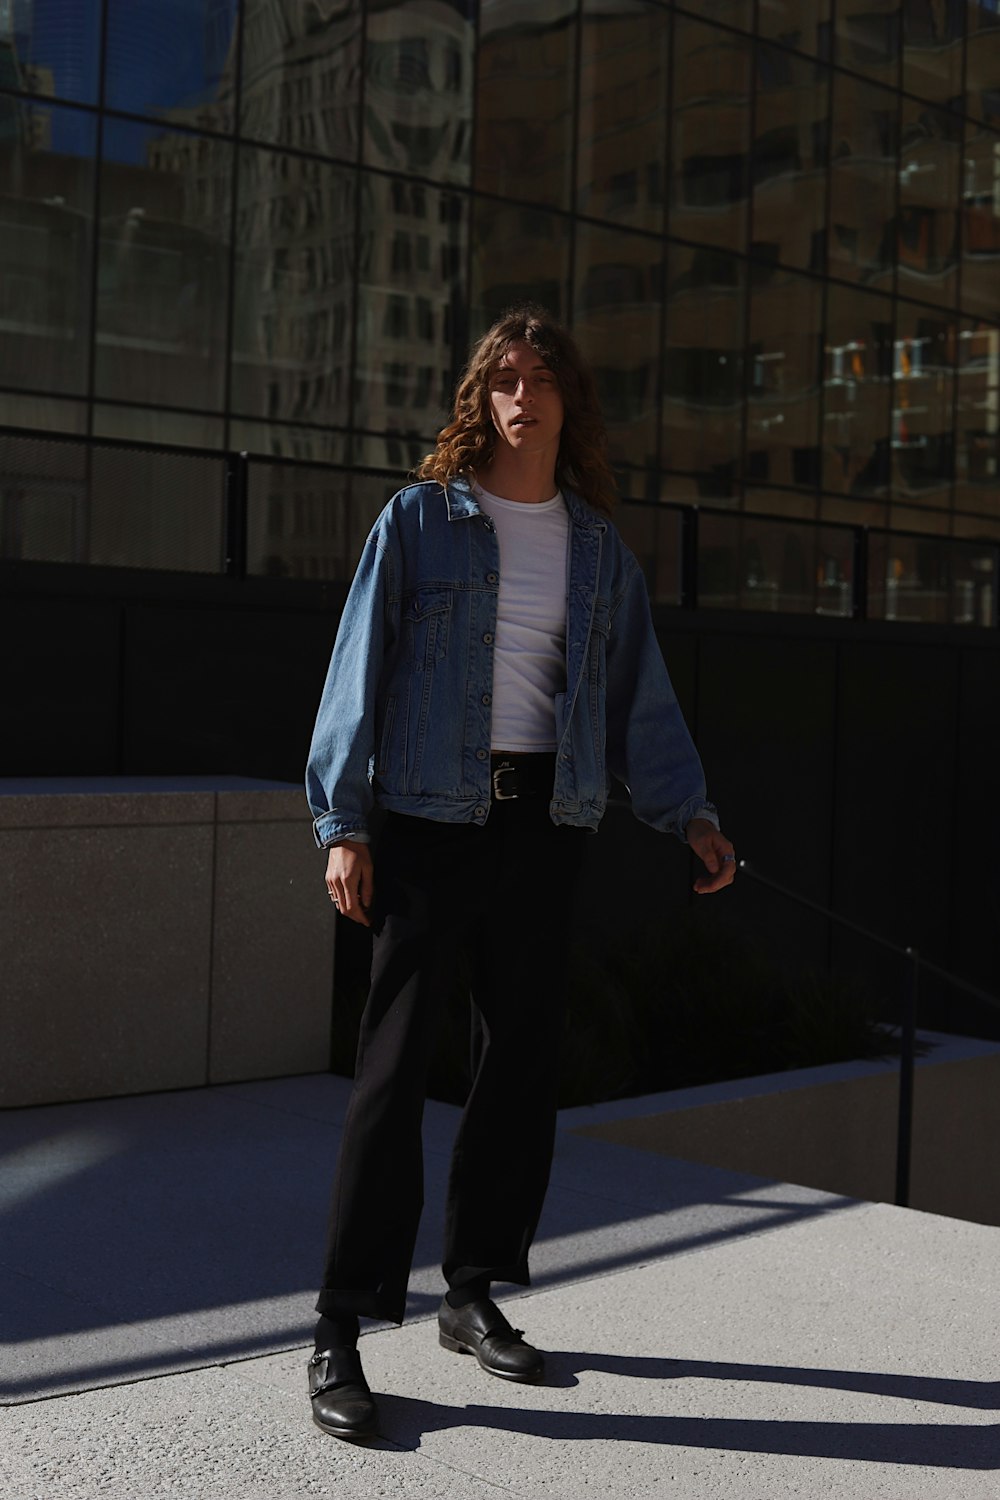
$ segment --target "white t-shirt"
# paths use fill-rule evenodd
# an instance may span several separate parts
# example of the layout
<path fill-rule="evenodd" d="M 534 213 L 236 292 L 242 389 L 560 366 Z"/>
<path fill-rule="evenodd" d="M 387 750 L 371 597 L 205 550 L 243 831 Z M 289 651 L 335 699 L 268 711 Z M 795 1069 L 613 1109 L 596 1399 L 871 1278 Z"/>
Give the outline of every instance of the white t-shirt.
<path fill-rule="evenodd" d="M 532 752 L 556 749 L 554 695 L 565 688 L 567 553 L 570 526 L 568 513 L 560 491 L 551 500 L 537 504 L 511 501 L 474 486 L 478 505 L 495 523 L 500 553 L 498 616 L 495 645 L 491 743 L 494 750 Z"/>

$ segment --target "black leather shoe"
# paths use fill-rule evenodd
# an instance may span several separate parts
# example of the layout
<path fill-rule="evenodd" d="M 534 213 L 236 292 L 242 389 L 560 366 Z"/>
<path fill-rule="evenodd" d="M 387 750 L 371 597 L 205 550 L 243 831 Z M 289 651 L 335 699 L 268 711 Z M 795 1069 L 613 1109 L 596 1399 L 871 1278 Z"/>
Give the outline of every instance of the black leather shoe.
<path fill-rule="evenodd" d="M 354 1348 L 332 1348 L 313 1355 L 308 1364 L 309 1388 L 314 1422 L 325 1432 L 349 1440 L 358 1440 L 378 1435 L 378 1417 L 376 1405 L 364 1376 L 358 1351 Z"/>
<path fill-rule="evenodd" d="M 482 1298 L 455 1310 L 444 1300 L 438 1314 L 440 1344 L 446 1349 L 474 1355 L 483 1369 L 501 1378 L 524 1382 L 538 1382 L 544 1377 L 544 1359 L 539 1351 L 523 1341 L 522 1331 L 513 1329 L 491 1299 Z"/>

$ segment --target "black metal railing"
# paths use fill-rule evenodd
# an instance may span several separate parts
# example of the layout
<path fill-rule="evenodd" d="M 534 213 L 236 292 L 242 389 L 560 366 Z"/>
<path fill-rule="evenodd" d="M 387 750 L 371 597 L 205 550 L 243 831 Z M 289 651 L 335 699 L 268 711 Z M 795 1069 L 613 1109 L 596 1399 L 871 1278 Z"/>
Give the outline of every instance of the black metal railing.
<path fill-rule="evenodd" d="M 924 958 L 916 947 L 901 945 L 763 875 L 742 858 L 737 864 L 741 874 L 800 906 L 816 912 L 836 925 L 852 931 L 904 961 L 899 1025 L 900 1035 L 900 1060 L 895 1182 L 895 1204 L 909 1207 L 912 1150 L 914 1090 L 918 996 L 921 969 L 933 975 L 993 1008 L 1000 1009 L 1000 998 L 961 978 Z"/>
<path fill-rule="evenodd" d="M 210 452 L 109 438 L 90 439 L 0 427 L 0 559 L 84 563 L 245 577 L 264 576 L 348 582 L 365 535 L 400 475 L 377 469 L 351 468 L 307 458 Z M 947 535 L 770 514 L 724 506 L 663 500 L 623 500 L 617 523 L 643 565 L 654 601 L 692 610 L 718 608 L 839 616 L 845 618 L 998 627 L 1000 542 L 990 537 Z"/>

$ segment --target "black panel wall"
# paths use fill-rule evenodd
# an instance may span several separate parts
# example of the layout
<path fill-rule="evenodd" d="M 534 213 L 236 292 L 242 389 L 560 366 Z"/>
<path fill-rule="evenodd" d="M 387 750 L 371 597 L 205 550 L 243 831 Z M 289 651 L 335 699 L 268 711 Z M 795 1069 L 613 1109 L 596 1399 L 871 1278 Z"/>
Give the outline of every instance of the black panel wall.
<path fill-rule="evenodd" d="M 917 943 L 925 957 L 995 991 L 1000 985 L 998 836 L 1000 740 L 1000 643 L 995 632 L 704 610 L 696 614 L 661 608 L 655 614 L 665 657 L 705 763 L 708 785 L 737 849 L 762 873 L 900 943 Z M 18 564 L 0 572 L 6 645 L 0 663 L 5 719 L 2 768 L 5 775 L 231 773 L 299 781 L 344 592 L 342 587 L 262 580 L 234 581 Z M 693 872 L 687 851 L 638 824 L 619 802 L 591 847 L 582 903 L 589 930 L 610 932 L 668 918 L 690 901 Z M 893 1016 L 901 986 L 900 962 L 746 878 L 724 897 L 704 903 L 710 921 L 749 928 L 772 952 L 794 964 L 862 972 L 886 995 L 886 1016 Z M 988 1036 L 1000 1032 L 995 1015 L 943 986 L 928 984 L 923 1019 Z M 617 897 L 610 906 L 599 892 L 610 885 Z"/>

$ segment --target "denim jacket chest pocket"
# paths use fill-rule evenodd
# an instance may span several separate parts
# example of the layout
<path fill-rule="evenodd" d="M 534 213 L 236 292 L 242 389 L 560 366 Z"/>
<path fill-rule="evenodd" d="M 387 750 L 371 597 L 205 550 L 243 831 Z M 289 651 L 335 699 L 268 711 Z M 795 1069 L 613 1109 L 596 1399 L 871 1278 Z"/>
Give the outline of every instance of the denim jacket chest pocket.
<path fill-rule="evenodd" d="M 422 587 L 403 597 L 401 604 L 401 618 L 404 656 L 415 672 L 430 671 L 447 653 L 454 591 L 445 587 Z"/>

